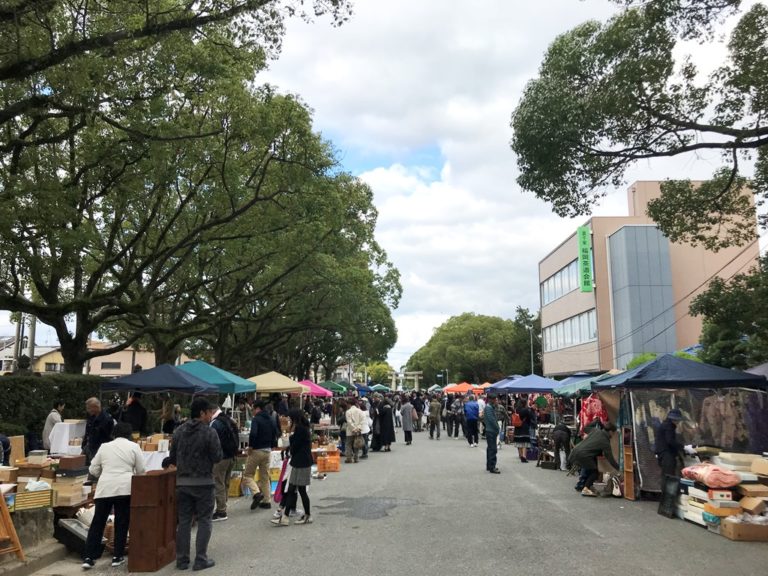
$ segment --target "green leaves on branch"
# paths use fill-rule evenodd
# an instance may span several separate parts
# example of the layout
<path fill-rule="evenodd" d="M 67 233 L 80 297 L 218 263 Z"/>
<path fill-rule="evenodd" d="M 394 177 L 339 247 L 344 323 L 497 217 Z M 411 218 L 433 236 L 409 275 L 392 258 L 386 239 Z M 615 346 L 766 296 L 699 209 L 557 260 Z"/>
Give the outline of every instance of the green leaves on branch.
<path fill-rule="evenodd" d="M 651 212 L 663 231 L 675 240 L 702 242 L 713 248 L 754 239 L 754 216 L 742 195 L 755 193 L 759 202 L 768 192 L 764 155 L 768 140 L 768 129 L 761 120 L 768 111 L 768 51 L 765 41 L 768 28 L 768 7 L 758 3 L 742 14 L 730 37 L 727 60 L 704 80 L 690 59 L 674 60 L 680 39 L 708 40 L 719 21 L 738 12 L 740 2 L 733 0 L 653 0 L 649 2 L 616 1 L 627 8 L 606 23 L 588 22 L 558 37 L 549 48 L 536 79 L 529 83 L 511 119 L 514 132 L 511 147 L 517 156 L 520 186 L 551 204 L 555 212 L 563 216 L 586 215 L 607 191 L 624 184 L 625 171 L 639 160 L 673 156 L 709 149 L 723 152 L 723 167 L 717 170 L 712 180 L 699 190 L 687 182 L 669 182 Z M 748 192 L 739 164 L 754 154 L 758 161 L 757 175 Z M 728 235 L 724 238 L 714 238 L 719 231 Z"/>
<path fill-rule="evenodd" d="M 758 266 L 746 273 L 739 274 L 728 280 L 714 278 L 710 283 L 707 290 L 694 299 L 690 309 L 692 314 L 702 316 L 704 320 L 704 327 L 701 341 L 703 348 L 700 356 L 706 362 L 732 368 L 745 369 L 768 361 L 768 314 L 765 309 L 765 302 L 768 297 L 768 260 L 763 256 Z"/>
<path fill-rule="evenodd" d="M 540 354 L 541 345 L 537 335 L 540 331 L 539 317 L 534 318 L 527 309 L 517 307 L 515 320 L 506 320 L 501 318 L 467 313 L 449 319 L 437 328 L 427 344 L 415 352 L 407 362 L 408 370 L 422 370 L 425 384 L 444 383 L 437 376 L 447 368 L 451 382 L 467 381 L 473 383 L 493 382 L 512 374 L 529 374 L 531 370 L 531 340 L 533 341 L 535 369 L 541 374 Z M 529 333 L 529 328 L 533 330 L 533 336 Z"/>

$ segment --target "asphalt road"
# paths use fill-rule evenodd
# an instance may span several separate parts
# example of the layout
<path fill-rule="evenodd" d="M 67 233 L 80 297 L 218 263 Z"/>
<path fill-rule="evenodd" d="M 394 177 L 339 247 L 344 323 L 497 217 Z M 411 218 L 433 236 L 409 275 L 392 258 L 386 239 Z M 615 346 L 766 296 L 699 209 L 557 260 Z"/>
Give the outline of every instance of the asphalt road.
<path fill-rule="evenodd" d="M 499 453 L 500 476 L 485 472 L 485 448 L 470 448 L 464 440 L 430 441 L 426 433 L 415 433 L 412 446 L 404 446 L 400 430 L 392 453 L 374 453 L 358 464 L 342 464 L 342 471 L 310 485 L 313 525 L 277 527 L 270 524 L 268 510 L 250 511 L 247 498 L 231 500 L 228 521 L 216 523 L 208 554 L 216 560 L 215 574 L 258 574 L 414 576 L 492 575 L 509 574 L 532 576 L 613 574 L 623 576 L 667 575 L 714 576 L 768 573 L 768 544 L 733 542 L 687 522 L 658 516 L 656 502 L 634 502 L 611 498 L 587 498 L 574 491 L 575 479 L 562 472 L 538 469 L 534 463 L 520 464 L 511 445 Z M 81 572 L 78 559 L 56 563 L 38 575 L 67 575 Z M 108 559 L 101 559 L 90 574 L 125 574 L 126 568 L 110 568 Z M 178 573 L 171 565 L 158 574 Z"/>

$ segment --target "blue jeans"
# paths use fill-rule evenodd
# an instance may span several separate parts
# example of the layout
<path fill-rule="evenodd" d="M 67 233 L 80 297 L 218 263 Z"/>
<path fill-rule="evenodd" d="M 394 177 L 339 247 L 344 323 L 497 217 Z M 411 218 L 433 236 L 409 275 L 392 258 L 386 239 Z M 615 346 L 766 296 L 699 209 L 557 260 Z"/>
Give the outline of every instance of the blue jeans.
<path fill-rule="evenodd" d="M 597 464 L 595 460 L 595 468 L 588 468 L 582 467 L 580 473 L 579 479 L 576 486 L 578 489 L 589 488 L 591 489 L 593 484 L 598 476 Z"/>

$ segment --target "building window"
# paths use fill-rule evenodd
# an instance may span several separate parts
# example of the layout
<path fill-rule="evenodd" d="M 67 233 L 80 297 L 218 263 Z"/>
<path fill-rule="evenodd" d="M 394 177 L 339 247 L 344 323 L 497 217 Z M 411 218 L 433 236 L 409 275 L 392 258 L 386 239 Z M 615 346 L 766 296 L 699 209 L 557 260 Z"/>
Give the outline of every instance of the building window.
<path fill-rule="evenodd" d="M 121 362 L 101 362 L 101 369 L 104 370 L 120 370 L 121 366 Z"/>
<path fill-rule="evenodd" d="M 568 293 L 577 289 L 579 285 L 578 278 L 578 260 L 574 260 L 566 266 L 541 283 L 541 296 L 542 306 L 546 305 Z"/>
<path fill-rule="evenodd" d="M 544 352 L 549 352 L 597 340 L 596 309 L 591 310 L 544 328 L 543 333 Z"/>
<path fill-rule="evenodd" d="M 60 365 L 56 363 L 45 363 L 45 372 L 59 372 L 60 370 Z"/>

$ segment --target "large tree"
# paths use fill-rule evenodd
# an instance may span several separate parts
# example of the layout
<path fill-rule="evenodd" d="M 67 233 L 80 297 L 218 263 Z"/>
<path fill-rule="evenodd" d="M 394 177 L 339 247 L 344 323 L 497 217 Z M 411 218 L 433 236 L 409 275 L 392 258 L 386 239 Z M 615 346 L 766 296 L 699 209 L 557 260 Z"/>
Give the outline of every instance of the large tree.
<path fill-rule="evenodd" d="M 447 368 L 451 381 L 458 382 L 465 380 L 474 383 L 493 382 L 512 374 L 529 374 L 531 370 L 530 355 L 532 338 L 534 350 L 534 369 L 540 371 L 540 342 L 528 329 L 538 330 L 538 319 L 533 317 L 527 309 L 517 307 L 515 320 L 508 320 L 496 317 L 466 313 L 449 319 L 437 328 L 427 344 L 415 352 L 407 362 L 408 370 L 423 370 L 425 384 L 439 383 L 437 375 Z"/>
<path fill-rule="evenodd" d="M 513 136 L 511 146 L 517 157 L 520 186 L 551 204 L 555 212 L 563 216 L 586 215 L 607 191 L 624 184 L 625 171 L 636 162 L 647 159 L 678 156 L 708 150 L 722 153 L 722 166 L 700 187 L 687 180 L 667 181 L 662 186 L 662 197 L 649 205 L 649 213 L 668 237 L 716 248 L 755 239 L 754 210 L 749 193 L 761 204 L 768 194 L 768 72 L 768 8 L 760 2 L 743 11 L 740 0 L 614 0 L 623 9 L 606 23 L 590 21 L 558 37 L 548 49 L 536 79 L 528 84 L 512 118 Z M 711 42 L 725 19 L 738 17 L 727 43 L 727 59 L 705 79 L 689 57 L 680 58 L 682 41 Z M 755 159 L 755 177 L 748 183 L 742 169 L 749 159 Z"/>
<path fill-rule="evenodd" d="M 768 313 L 764 304 L 768 298 L 768 259 L 764 256 L 758 265 L 747 273 L 739 274 L 728 280 L 716 278 L 711 281 L 706 291 L 695 298 L 691 306 L 691 313 L 704 317 L 704 326 L 701 342 L 703 349 L 699 355 L 706 362 L 732 368 L 744 369 L 768 361 Z"/>
<path fill-rule="evenodd" d="M 302 2 L 223 0 L 196 2 L 117 0 L 109 3 L 5 2 L 0 10 L 0 189 L 4 209 L 0 216 L 0 308 L 33 314 L 56 330 L 68 371 L 80 371 L 89 357 L 109 353 L 153 334 L 151 324 L 140 326 L 113 348 L 89 352 L 86 342 L 92 331 L 143 313 L 163 296 L 190 294 L 190 285 L 174 282 L 191 261 L 206 258 L 197 247 L 229 239 L 228 227 L 258 205 L 286 194 L 298 171 L 329 169 L 313 165 L 312 149 L 317 139 L 297 121 L 308 115 L 302 105 L 250 87 L 253 76 L 279 48 L 283 18 L 300 10 Z M 314 1 L 315 12 L 332 11 L 338 23 L 348 13 L 347 1 Z"/>

